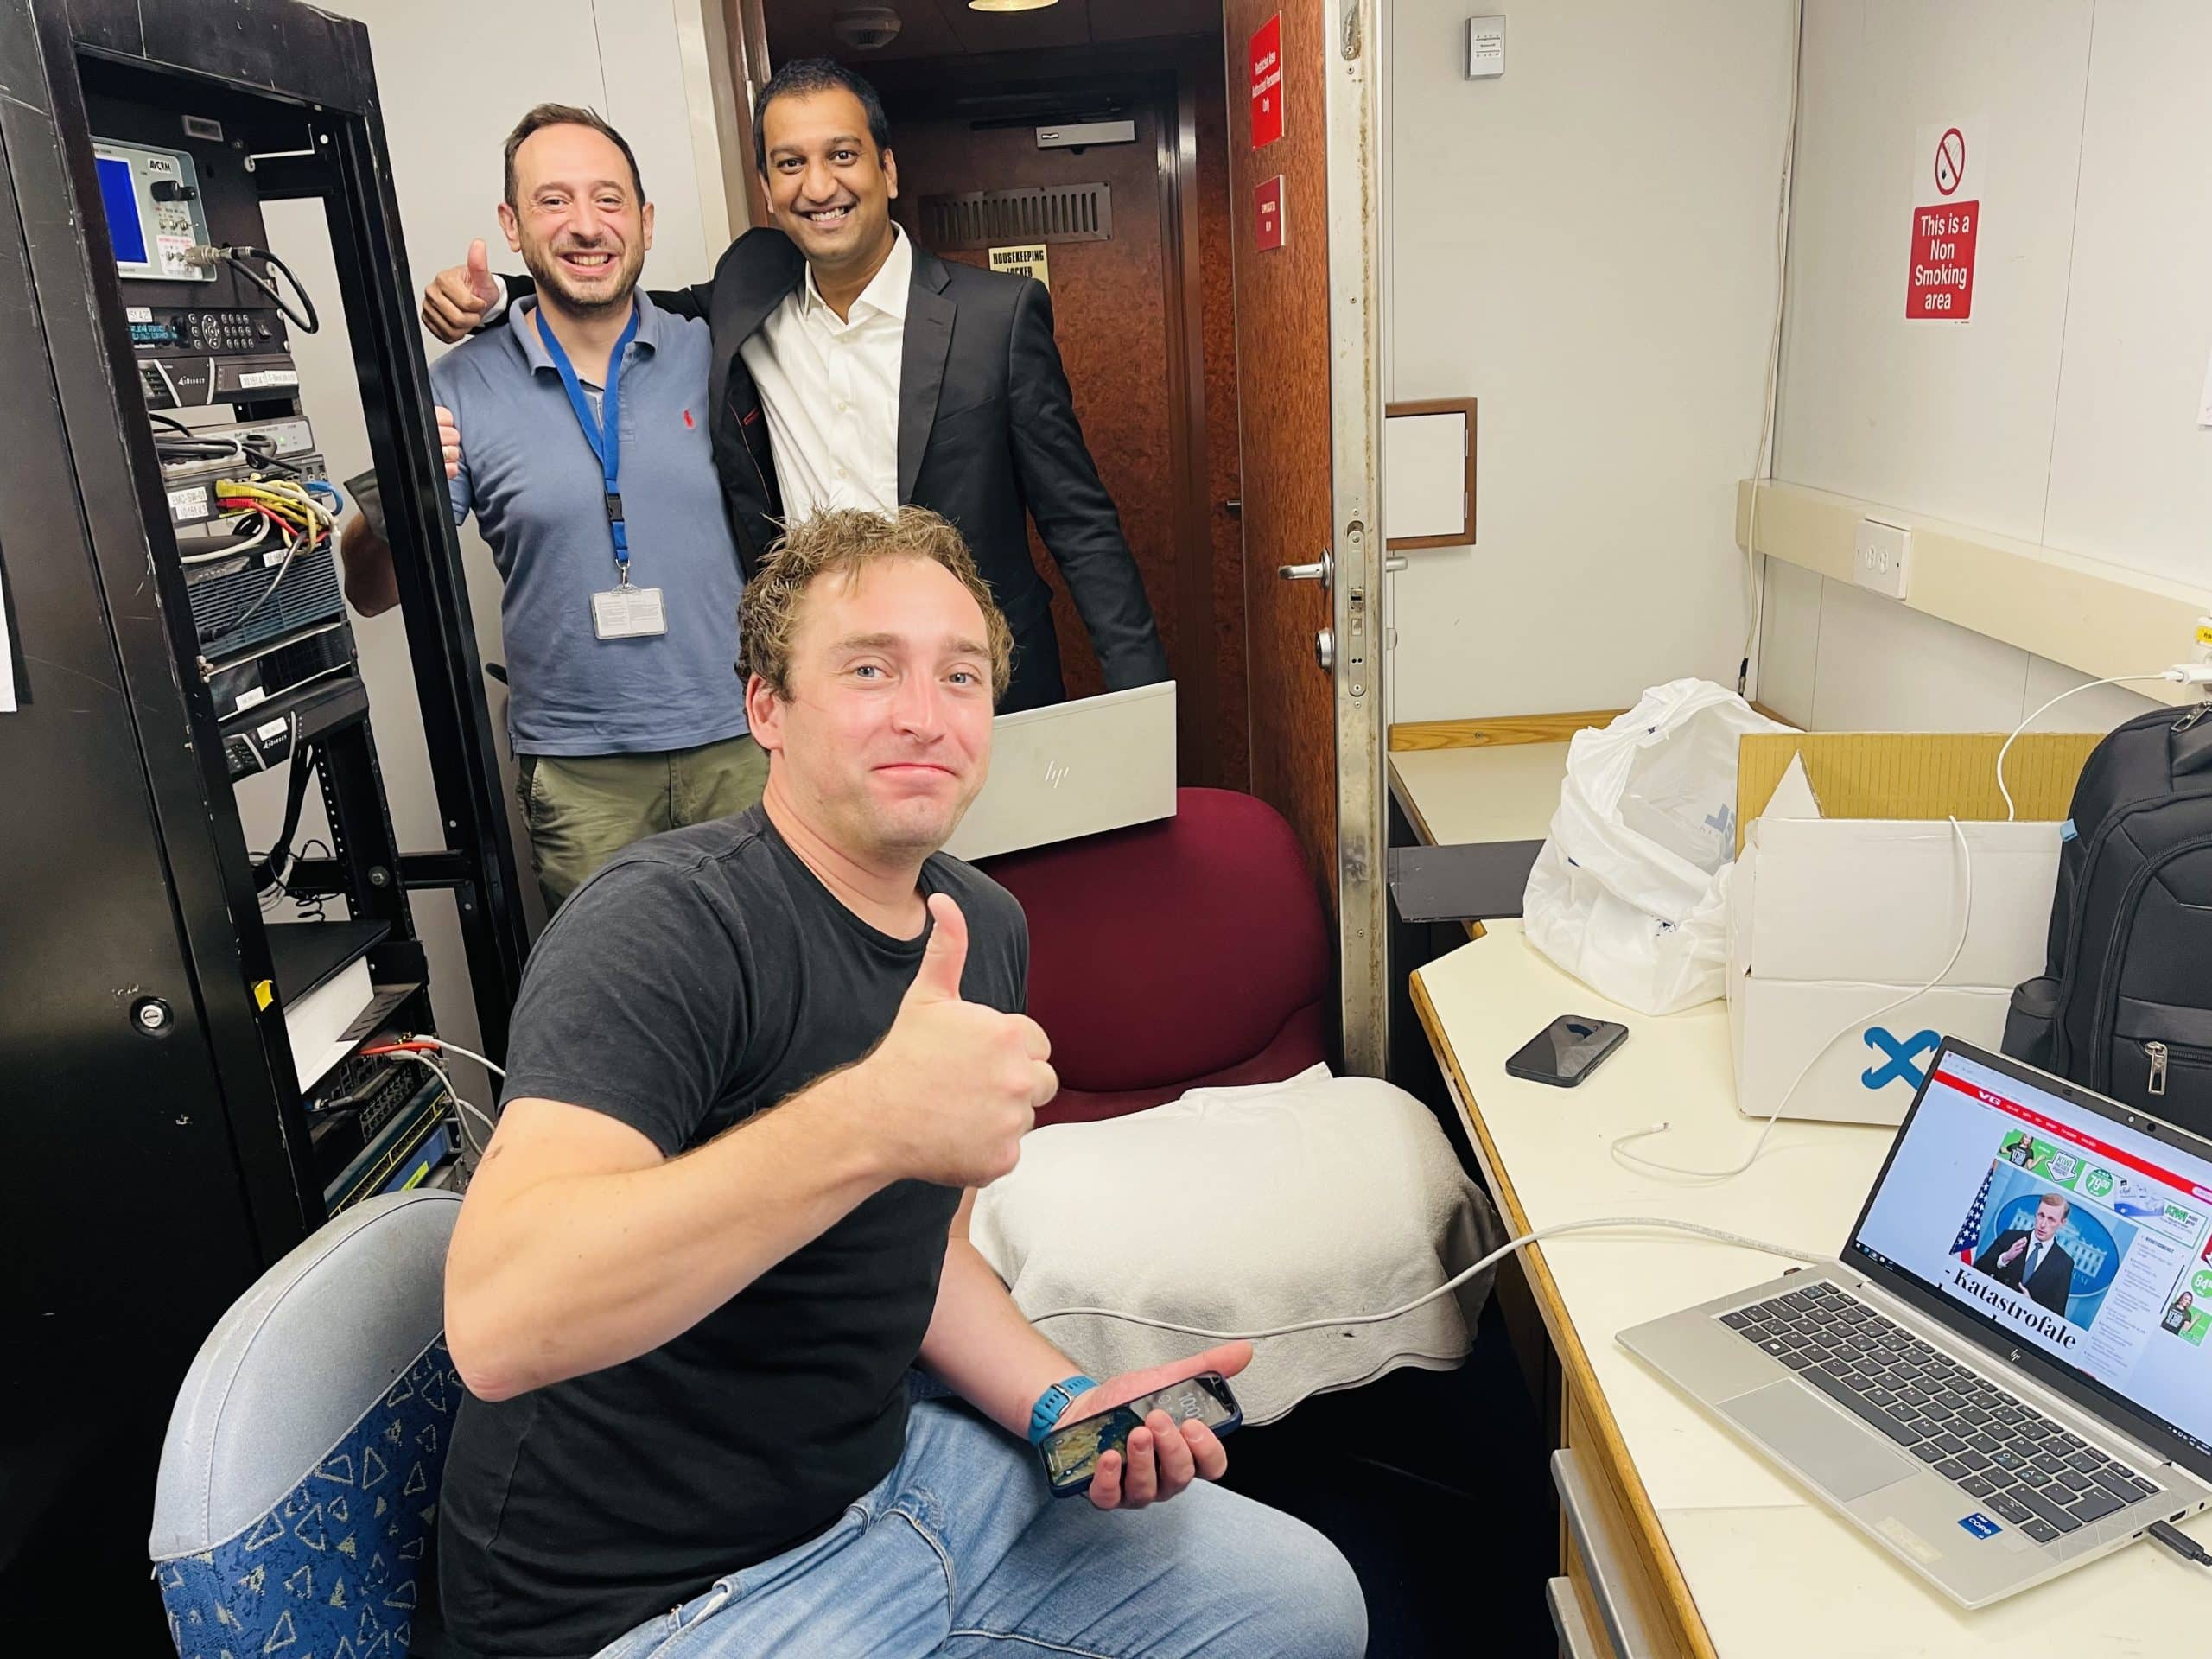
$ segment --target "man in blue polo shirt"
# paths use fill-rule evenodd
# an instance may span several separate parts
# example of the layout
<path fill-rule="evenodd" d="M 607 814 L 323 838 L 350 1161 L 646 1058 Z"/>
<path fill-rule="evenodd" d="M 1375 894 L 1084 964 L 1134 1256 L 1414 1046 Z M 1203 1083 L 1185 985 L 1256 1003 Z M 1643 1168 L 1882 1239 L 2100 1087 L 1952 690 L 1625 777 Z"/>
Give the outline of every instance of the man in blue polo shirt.
<path fill-rule="evenodd" d="M 635 288 L 653 226 L 629 145 L 592 111 L 542 104 L 524 117 L 506 142 L 502 229 L 537 282 L 537 301 L 439 359 L 430 372 L 437 399 L 462 437 L 447 450 L 455 524 L 473 511 L 505 582 L 502 623 L 511 693 L 509 723 L 537 872 L 552 908 L 621 848 L 647 835 L 740 813 L 760 798 L 766 759 L 749 736 L 735 664 L 741 575 L 711 454 L 707 404 L 711 346 L 708 327 L 662 312 Z M 389 549 L 364 517 L 341 539 L 348 597 L 368 615 L 397 602 Z"/>

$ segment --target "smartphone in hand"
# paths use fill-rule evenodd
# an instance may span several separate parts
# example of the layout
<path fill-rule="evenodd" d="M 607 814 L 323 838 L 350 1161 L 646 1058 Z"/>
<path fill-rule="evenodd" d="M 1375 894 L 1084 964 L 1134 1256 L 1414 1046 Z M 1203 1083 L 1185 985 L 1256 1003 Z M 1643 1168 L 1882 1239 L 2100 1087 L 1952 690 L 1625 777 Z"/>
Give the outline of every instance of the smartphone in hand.
<path fill-rule="evenodd" d="M 1225 1378 L 1219 1373 L 1205 1371 L 1104 1411 L 1057 1425 L 1037 1446 L 1052 1495 L 1069 1497 L 1088 1491 L 1101 1459 L 1109 1450 L 1122 1452 L 1126 1461 L 1126 1439 L 1154 1410 L 1166 1410 L 1179 1424 L 1195 1418 L 1222 1436 L 1243 1423 L 1242 1412 Z"/>

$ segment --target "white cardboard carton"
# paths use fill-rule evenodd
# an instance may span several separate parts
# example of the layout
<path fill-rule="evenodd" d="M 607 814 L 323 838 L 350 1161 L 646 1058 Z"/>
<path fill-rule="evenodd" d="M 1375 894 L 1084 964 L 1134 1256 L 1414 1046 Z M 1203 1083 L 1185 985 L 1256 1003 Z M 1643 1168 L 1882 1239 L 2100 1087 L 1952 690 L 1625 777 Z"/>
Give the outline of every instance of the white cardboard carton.
<path fill-rule="evenodd" d="M 1799 754 L 1747 832 L 1731 887 L 1727 993 L 1739 1110 L 1749 1117 L 1783 1116 L 1893 1125 L 1902 1121 L 1941 1037 L 1952 1036 L 1996 1049 L 2014 985 L 2041 972 L 2061 842 L 2057 821 L 1961 822 L 1956 833 L 1947 818 L 1824 816 Z"/>

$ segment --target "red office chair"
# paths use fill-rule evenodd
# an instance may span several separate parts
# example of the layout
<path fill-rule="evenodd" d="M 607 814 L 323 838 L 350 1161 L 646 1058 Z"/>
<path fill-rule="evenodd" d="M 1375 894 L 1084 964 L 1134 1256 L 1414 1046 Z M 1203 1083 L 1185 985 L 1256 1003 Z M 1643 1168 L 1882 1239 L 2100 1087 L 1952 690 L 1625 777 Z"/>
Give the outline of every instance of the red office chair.
<path fill-rule="evenodd" d="M 1024 905 L 1030 931 L 1029 1011 L 1050 1035 L 1061 1092 L 1037 1115 L 1039 1124 L 1098 1121 L 1166 1103 L 1195 1088 L 1276 1082 L 1327 1058 L 1332 973 L 1328 922 L 1290 825 L 1264 802 L 1231 791 L 1180 789 L 1175 818 L 995 859 L 983 867 Z"/>

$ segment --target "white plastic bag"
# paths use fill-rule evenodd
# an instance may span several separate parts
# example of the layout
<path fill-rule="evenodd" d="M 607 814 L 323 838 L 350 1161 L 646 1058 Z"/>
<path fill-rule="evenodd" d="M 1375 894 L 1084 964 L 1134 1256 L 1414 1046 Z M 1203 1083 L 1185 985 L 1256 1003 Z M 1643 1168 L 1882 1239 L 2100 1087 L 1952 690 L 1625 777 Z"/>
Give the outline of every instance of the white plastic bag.
<path fill-rule="evenodd" d="M 1736 849 L 1737 741 L 1743 734 L 1789 729 L 1756 713 L 1739 696 L 1709 682 L 1686 678 L 1647 690 L 1636 707 L 1603 728 L 1583 730 L 1571 742 L 1565 785 L 1547 842 L 1532 868 L 1524 899 L 1525 937 L 1559 965 L 1616 1002 L 1653 1014 L 1672 1013 L 1723 995 L 1727 884 Z"/>

